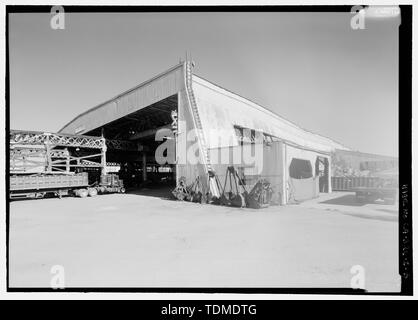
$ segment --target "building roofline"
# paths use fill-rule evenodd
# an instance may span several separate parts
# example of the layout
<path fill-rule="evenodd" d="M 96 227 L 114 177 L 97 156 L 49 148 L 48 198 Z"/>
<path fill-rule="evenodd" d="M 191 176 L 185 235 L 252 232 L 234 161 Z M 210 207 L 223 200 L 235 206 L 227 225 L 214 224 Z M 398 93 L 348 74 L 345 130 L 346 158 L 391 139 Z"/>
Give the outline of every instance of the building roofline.
<path fill-rule="evenodd" d="M 184 67 L 185 62 L 187 61 L 183 61 L 170 68 L 135 86 L 95 106 L 81 113 L 75 117 L 70 121 L 63 126 L 58 132 L 60 132 L 63 130 L 75 121 L 85 115 L 95 110 L 99 109 L 105 105 L 135 90 L 146 85 L 167 74 L 181 67 Z M 248 98 L 236 93 L 213 82 L 193 72 L 193 76 L 197 78 L 207 82 L 212 85 L 231 94 L 236 96 L 253 104 L 270 113 L 274 116 L 281 120 L 285 121 L 291 125 L 310 134 L 323 138 L 330 140 L 332 142 L 350 150 L 350 149 L 343 144 L 333 139 L 328 137 L 311 131 L 306 129 L 287 119 L 268 108 Z"/>
<path fill-rule="evenodd" d="M 365 156 L 383 158 L 389 160 L 399 160 L 399 157 L 394 156 L 384 155 L 374 153 L 364 152 L 356 150 L 348 150 L 338 149 L 337 147 L 336 151 L 338 152 L 345 153 L 349 153 L 353 155 L 363 155 Z"/>
<path fill-rule="evenodd" d="M 58 132 L 60 132 L 63 130 L 72 123 L 81 117 L 88 113 L 100 108 L 101 107 L 123 96 L 139 88 L 146 85 L 151 82 L 167 74 L 180 67 L 183 67 L 184 63 L 185 62 L 182 62 L 170 68 L 165 71 L 158 74 L 134 87 L 131 88 L 97 105 L 81 113 L 74 118 L 63 126 Z"/>
<path fill-rule="evenodd" d="M 221 89 L 242 99 L 246 100 L 259 107 L 267 111 L 278 118 L 287 122 L 291 125 L 298 129 L 300 129 L 307 132 L 307 133 L 312 134 L 318 136 L 322 138 L 328 139 L 333 142 L 347 149 L 346 151 L 348 151 L 352 149 L 334 139 L 303 128 L 299 125 L 290 120 L 287 119 L 273 111 L 269 108 L 262 105 L 250 99 L 219 85 L 199 75 L 195 74 L 192 74 L 196 77 L 211 84 L 212 85 Z M 345 149 L 341 149 L 339 150 L 343 150 Z"/>

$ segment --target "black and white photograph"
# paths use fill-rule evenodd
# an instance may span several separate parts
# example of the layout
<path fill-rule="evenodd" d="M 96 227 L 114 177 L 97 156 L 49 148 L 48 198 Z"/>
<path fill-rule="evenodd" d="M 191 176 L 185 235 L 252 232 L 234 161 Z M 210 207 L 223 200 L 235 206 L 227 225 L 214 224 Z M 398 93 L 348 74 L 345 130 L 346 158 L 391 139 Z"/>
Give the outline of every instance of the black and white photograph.
<path fill-rule="evenodd" d="M 412 5 L 264 6 L 79 6 L 48 4 L 5 7 L 6 50 L 5 187 L 7 235 L 7 291 L 16 292 L 114 292 L 257 293 L 280 294 L 304 293 L 387 294 L 412 294 L 411 127 Z"/>

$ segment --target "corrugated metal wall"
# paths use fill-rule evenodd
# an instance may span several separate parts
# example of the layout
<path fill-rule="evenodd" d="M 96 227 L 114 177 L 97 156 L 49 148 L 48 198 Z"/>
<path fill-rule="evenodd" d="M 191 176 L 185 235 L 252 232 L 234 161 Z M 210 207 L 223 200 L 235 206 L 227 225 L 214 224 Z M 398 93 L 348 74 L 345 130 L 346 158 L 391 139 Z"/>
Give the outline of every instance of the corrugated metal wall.
<path fill-rule="evenodd" d="M 194 182 L 197 176 L 200 176 L 201 181 L 205 183 L 205 188 L 207 187 L 206 183 L 208 178 L 207 177 L 202 160 L 197 164 L 191 164 L 193 160 L 191 160 L 187 153 L 191 146 L 196 144 L 196 141 L 187 141 L 187 135 L 191 130 L 195 129 L 187 99 L 186 90 L 181 90 L 178 95 L 178 116 L 179 126 L 177 138 L 176 159 L 177 157 L 176 179 L 178 183 L 179 177 L 185 177 L 188 185 Z"/>
<path fill-rule="evenodd" d="M 275 142 L 270 145 L 262 145 L 262 160 L 258 166 L 256 161 L 254 164 L 237 161 L 232 156 L 233 153 L 240 154 L 250 146 L 235 146 L 223 148 L 219 148 L 211 149 L 212 155 L 217 154 L 217 163 L 212 162 L 212 166 L 217 174 L 221 183 L 224 188 L 226 175 L 228 166 L 234 166 L 241 178 L 245 176 L 245 188 L 247 192 L 251 191 L 257 181 L 264 178 L 270 182 L 275 194 L 276 199 L 281 203 L 284 198 L 284 189 L 283 184 L 284 178 L 283 147 L 281 142 Z M 222 152 L 226 155 L 230 155 L 228 164 L 220 161 L 227 157 L 222 158 Z M 225 186 L 225 190 L 227 193 L 231 189 L 229 183 Z M 214 155 L 210 158 L 214 161 Z"/>

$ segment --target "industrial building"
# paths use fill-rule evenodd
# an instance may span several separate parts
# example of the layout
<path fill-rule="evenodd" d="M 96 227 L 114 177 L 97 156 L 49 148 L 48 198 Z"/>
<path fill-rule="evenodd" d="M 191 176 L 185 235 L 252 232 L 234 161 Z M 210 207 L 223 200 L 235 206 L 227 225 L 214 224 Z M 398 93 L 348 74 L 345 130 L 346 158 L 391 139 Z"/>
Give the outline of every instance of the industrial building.
<path fill-rule="evenodd" d="M 194 62 L 185 61 L 143 83 L 81 114 L 72 120 L 59 131 L 63 134 L 79 134 L 93 136 L 102 136 L 107 139 L 126 142 L 137 147 L 106 151 L 106 163 L 119 166 L 121 178 L 126 180 L 126 185 L 153 180 L 174 187 L 182 176 L 191 185 L 198 176 L 206 188 L 214 194 L 219 194 L 219 187 L 208 179 L 208 172 L 215 172 L 223 188 L 228 167 L 233 166 L 243 182 L 241 187 L 249 189 L 261 178 L 269 180 L 280 204 L 304 200 L 318 196 L 319 192 L 331 192 L 331 155 L 336 149 L 350 150 L 329 138 L 305 130 L 263 107 L 241 96 L 231 92 L 193 73 Z M 244 161 L 245 155 L 258 153 L 261 157 L 252 162 Z M 158 149 L 164 143 L 167 149 L 162 154 Z M 166 157 L 167 163 L 162 163 L 157 157 Z"/>

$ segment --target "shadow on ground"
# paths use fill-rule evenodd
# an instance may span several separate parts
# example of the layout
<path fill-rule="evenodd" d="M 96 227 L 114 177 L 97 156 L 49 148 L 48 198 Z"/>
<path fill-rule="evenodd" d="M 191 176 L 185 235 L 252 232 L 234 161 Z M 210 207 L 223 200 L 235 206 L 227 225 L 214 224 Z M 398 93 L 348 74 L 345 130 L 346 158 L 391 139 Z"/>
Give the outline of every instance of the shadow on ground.
<path fill-rule="evenodd" d="M 319 203 L 326 204 L 332 204 L 336 205 L 353 206 L 360 207 L 365 205 L 368 204 L 373 204 L 390 205 L 390 203 L 386 203 L 385 201 L 381 200 L 376 200 L 374 201 L 372 200 L 360 202 L 357 200 L 355 195 L 348 194 L 340 197 L 331 199 L 321 202 Z M 385 209 L 381 209 L 381 211 L 392 211 L 394 210 Z M 388 213 L 392 213 L 394 212 L 390 212 Z"/>
<path fill-rule="evenodd" d="M 394 215 L 398 215 L 398 210 L 384 209 L 376 209 L 379 211 L 389 213 Z"/>
<path fill-rule="evenodd" d="M 173 191 L 174 187 L 169 185 L 152 185 L 140 188 L 128 189 L 126 193 L 129 194 L 140 195 L 145 196 L 154 197 L 166 200 L 175 200 L 175 199 L 172 194 L 172 189 Z"/>
<path fill-rule="evenodd" d="M 321 202 L 319 203 L 326 204 L 342 205 L 349 206 L 355 206 L 360 207 L 358 206 L 363 206 L 367 203 L 361 203 L 357 201 L 355 195 L 352 195 L 348 194 L 350 195 L 346 195 L 336 198 L 335 198 Z"/>

